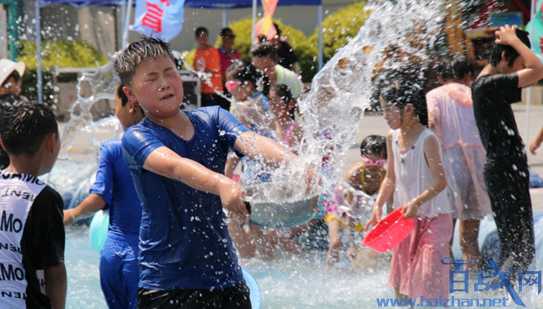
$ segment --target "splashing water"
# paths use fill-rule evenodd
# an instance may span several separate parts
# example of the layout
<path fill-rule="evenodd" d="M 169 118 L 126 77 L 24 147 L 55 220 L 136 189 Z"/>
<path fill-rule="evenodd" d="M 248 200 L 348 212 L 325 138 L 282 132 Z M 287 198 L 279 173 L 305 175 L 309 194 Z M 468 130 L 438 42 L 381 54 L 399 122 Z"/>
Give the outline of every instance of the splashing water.
<path fill-rule="evenodd" d="M 448 1 L 404 0 L 400 1 L 373 1 L 365 7 L 373 12 L 358 34 L 329 61 L 313 80 L 311 90 L 298 104 L 303 115 L 301 122 L 304 132 L 303 141 L 297 149 L 300 158 L 272 172 L 273 185 L 263 186 L 252 197 L 257 200 L 283 202 L 300 200 L 323 191 L 332 192 L 344 168 L 343 158 L 350 147 L 356 143 L 358 124 L 365 110 L 370 107 L 371 84 L 374 70 L 382 62 L 387 46 L 394 44 L 410 54 L 425 60 L 429 59 L 428 51 L 436 48 Z M 323 252 L 311 252 L 296 257 L 285 255 L 272 262 L 266 262 L 254 259 L 243 262 L 256 279 L 261 289 L 264 308 L 376 308 L 376 297 L 391 297 L 392 293 L 386 282 L 388 267 L 386 262 L 378 265 L 376 269 L 357 272 L 348 267 L 326 271 Z M 94 172 L 98 146 L 103 140 L 119 135 L 121 130 L 117 120 L 112 117 L 96 122 L 91 121 L 90 108 L 98 99 L 112 97 L 114 82 L 111 65 L 100 69 L 96 73 L 84 75 L 79 86 L 78 99 L 74 107 L 75 115 L 63 129 L 64 149 L 59 163 L 48 177 L 61 188 L 70 183 L 80 184 L 83 178 L 88 179 L 87 168 Z M 70 276 L 69 307 L 105 308 L 99 287 L 98 274 L 98 255 L 90 250 L 86 244 L 86 232 L 70 231 L 67 254 L 67 265 Z M 319 185 L 315 183 L 308 194 L 303 183 L 304 171 L 310 166 L 320 166 L 323 157 L 327 157 L 327 165 L 319 171 L 324 174 Z M 537 308 L 542 299 L 534 293 L 522 298 L 529 308 Z M 400 63 L 388 62 L 387 66 L 396 66 Z M 87 82 L 90 92 L 83 91 Z"/>
<path fill-rule="evenodd" d="M 107 117 L 94 122 L 91 112 L 92 107 L 101 100 L 112 100 L 116 82 L 113 72 L 113 67 L 111 63 L 91 72 L 85 72 L 79 80 L 77 87 L 77 98 L 70 110 L 70 118 L 69 122 L 60 126 L 62 146 L 57 162 L 52 170 L 46 177 L 47 182 L 60 192 L 64 198 L 66 209 L 77 205 L 89 191 L 97 166 L 98 153 L 100 145 L 104 141 L 121 137 L 122 127 L 116 117 Z"/>
<path fill-rule="evenodd" d="M 320 186 L 315 183 L 310 194 L 321 192 L 332 192 L 339 179 L 344 168 L 342 160 L 348 150 L 357 142 L 358 124 L 363 114 L 370 106 L 372 78 L 377 65 L 382 61 L 385 49 L 393 43 L 401 50 L 417 57 L 424 61 L 428 59 L 428 51 L 434 48 L 439 35 L 445 10 L 444 1 L 414 1 L 408 0 L 395 3 L 388 1 L 376 1 L 367 6 L 372 13 L 356 37 L 343 47 L 336 54 L 314 78 L 308 95 L 299 102 L 300 111 L 303 116 L 300 121 L 304 131 L 303 142 L 298 148 L 299 158 L 292 162 L 273 172 L 273 182 L 285 183 L 291 186 L 267 186 L 267 192 L 260 192 L 261 199 L 280 198 L 283 202 L 302 200 L 307 194 L 306 189 L 299 186 L 302 182 L 304 170 L 311 166 L 320 166 L 322 158 L 326 158 L 326 164 L 321 170 L 322 177 Z M 389 66 L 397 66 L 401 63 L 388 63 Z"/>

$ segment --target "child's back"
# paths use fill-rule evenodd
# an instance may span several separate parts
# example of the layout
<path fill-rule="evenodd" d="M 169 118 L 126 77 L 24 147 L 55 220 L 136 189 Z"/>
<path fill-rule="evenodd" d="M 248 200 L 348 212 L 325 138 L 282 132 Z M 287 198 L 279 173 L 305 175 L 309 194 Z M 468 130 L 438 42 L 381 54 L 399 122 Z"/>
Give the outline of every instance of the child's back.
<path fill-rule="evenodd" d="M 5 171 L 0 171 L 0 290 L 0 300 L 10 308 L 44 308 L 49 302 L 45 294 L 44 275 L 44 268 L 53 264 L 63 261 L 64 246 L 65 238 L 62 218 L 63 200 L 57 192 L 35 177 L 27 174 L 12 173 Z"/>
<path fill-rule="evenodd" d="M 57 192 L 38 179 L 37 177 L 50 171 L 56 160 L 60 146 L 57 123 L 52 112 L 44 106 L 35 103 L 19 102 L 16 108 L 9 110 L 9 123 L 3 129 L 1 133 L 2 146 L 8 155 L 10 163 L 5 170 L 0 171 L 0 292 L 0 303 L 2 308 L 64 308 L 66 292 L 66 274 L 64 264 L 64 253 L 65 237 L 62 210 L 63 210 L 63 200 Z"/>

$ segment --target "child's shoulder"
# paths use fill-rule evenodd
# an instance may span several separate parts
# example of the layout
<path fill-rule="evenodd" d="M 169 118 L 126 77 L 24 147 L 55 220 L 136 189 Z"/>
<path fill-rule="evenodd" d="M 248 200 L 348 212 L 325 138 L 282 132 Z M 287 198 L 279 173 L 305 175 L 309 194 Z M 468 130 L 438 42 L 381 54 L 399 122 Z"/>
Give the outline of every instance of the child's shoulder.
<path fill-rule="evenodd" d="M 39 205 L 40 204 L 46 204 L 51 206 L 55 209 L 58 209 L 62 211 L 64 207 L 64 204 L 63 199 L 60 193 L 50 186 L 49 185 L 45 185 L 43 189 L 39 194 L 36 199 L 36 203 Z"/>
<path fill-rule="evenodd" d="M 101 145 L 100 148 L 101 155 L 105 155 L 109 156 L 116 157 L 122 156 L 123 147 L 122 142 L 121 140 L 117 139 L 114 139 L 103 142 Z"/>

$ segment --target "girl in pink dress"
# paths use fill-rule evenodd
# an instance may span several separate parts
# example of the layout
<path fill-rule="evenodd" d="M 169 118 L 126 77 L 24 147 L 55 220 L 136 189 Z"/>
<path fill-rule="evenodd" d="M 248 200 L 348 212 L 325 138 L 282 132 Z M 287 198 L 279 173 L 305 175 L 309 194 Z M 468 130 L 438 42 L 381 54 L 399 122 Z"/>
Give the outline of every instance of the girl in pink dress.
<path fill-rule="evenodd" d="M 443 263 L 443 259 L 449 257 L 449 243 L 452 231 L 452 208 L 446 195 L 447 181 L 443 170 L 439 141 L 432 131 L 426 128 L 427 120 L 426 103 L 423 88 L 417 72 L 403 70 L 388 73 L 388 85 L 380 89 L 380 100 L 384 110 L 384 117 L 391 129 L 387 137 L 387 172 L 374 206 L 372 218 L 368 225 L 373 225 L 380 220 L 383 206 L 394 195 L 394 208 L 401 207 L 405 218 L 416 218 L 416 226 L 409 236 L 393 250 L 389 282 L 398 297 L 444 299 L 448 297 L 449 289 L 449 265 Z"/>
<path fill-rule="evenodd" d="M 486 156 L 475 121 L 472 104 L 470 84 L 471 80 L 471 67 L 465 57 L 455 57 L 448 68 L 443 72 L 444 85 L 431 91 L 427 95 L 427 103 L 429 115 L 429 126 L 440 140 L 443 154 L 443 161 L 449 185 L 449 197 L 455 208 L 454 218 L 460 220 L 460 243 L 463 254 L 463 259 L 469 269 L 475 270 L 479 268 L 481 256 L 478 244 L 479 225 L 480 220 L 491 213 L 490 201 L 486 190 L 483 173 Z"/>

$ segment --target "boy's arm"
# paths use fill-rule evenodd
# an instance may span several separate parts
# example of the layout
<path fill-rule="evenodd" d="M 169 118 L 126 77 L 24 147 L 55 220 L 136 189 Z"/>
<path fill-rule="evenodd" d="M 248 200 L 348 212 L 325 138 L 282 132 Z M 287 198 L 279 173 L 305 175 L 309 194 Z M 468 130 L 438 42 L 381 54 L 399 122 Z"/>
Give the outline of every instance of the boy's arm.
<path fill-rule="evenodd" d="M 92 193 L 84 199 L 77 207 L 70 209 L 64 210 L 64 224 L 71 224 L 78 217 L 82 215 L 93 213 L 105 208 L 106 204 L 105 200 L 99 195 L 94 193 Z"/>
<path fill-rule="evenodd" d="M 252 158 L 256 158 L 261 156 L 268 162 L 277 164 L 283 162 L 296 159 L 296 156 L 285 148 L 274 141 L 250 131 L 242 132 L 235 142 L 234 148 L 238 151 Z"/>
<path fill-rule="evenodd" d="M 512 47 L 517 51 L 524 61 L 525 69 L 520 70 L 516 73 L 518 77 L 518 87 L 523 88 L 534 84 L 543 78 L 543 65 L 539 59 L 530 48 L 529 48 L 516 36 L 515 27 L 505 26 L 496 31 L 496 43 L 499 44 L 508 45 Z"/>
<path fill-rule="evenodd" d="M 52 309 L 64 309 L 65 307 L 67 287 L 67 278 L 66 269 L 64 263 L 59 263 L 58 265 L 47 267 L 44 272 L 44 274 L 46 285 L 46 293 L 50 301 Z"/>
<path fill-rule="evenodd" d="M 197 190 L 221 196 L 222 205 L 232 211 L 246 213 L 246 207 L 242 200 L 241 188 L 238 183 L 221 174 L 215 172 L 195 161 L 184 158 L 165 146 L 161 146 L 152 151 L 147 157 L 143 165 L 144 169 L 168 178 L 177 180 Z"/>
<path fill-rule="evenodd" d="M 225 176 L 232 178 L 233 175 L 236 168 L 240 161 L 240 160 L 234 153 L 230 153 L 227 158 L 226 164 L 225 167 Z"/>
<path fill-rule="evenodd" d="M 535 155 L 537 153 L 537 149 L 540 147 L 543 142 L 543 128 L 542 128 L 532 142 L 529 147 L 531 153 Z"/>

